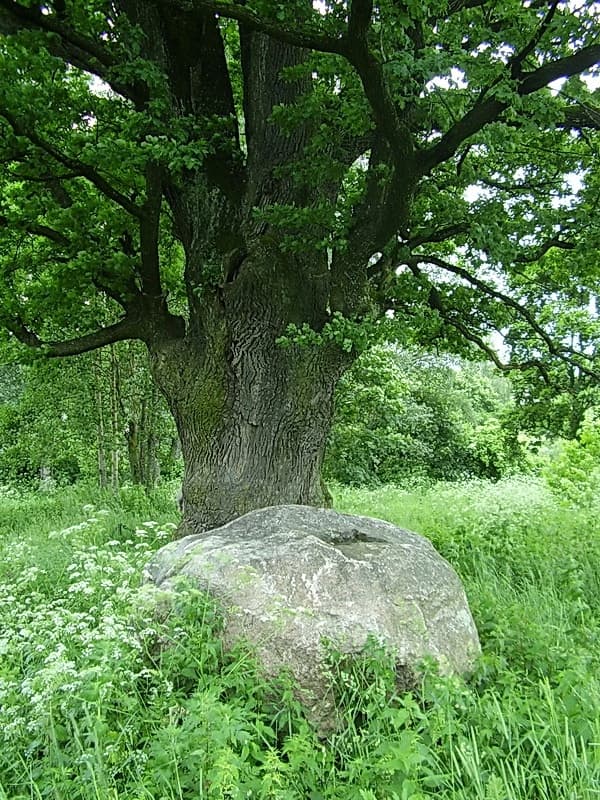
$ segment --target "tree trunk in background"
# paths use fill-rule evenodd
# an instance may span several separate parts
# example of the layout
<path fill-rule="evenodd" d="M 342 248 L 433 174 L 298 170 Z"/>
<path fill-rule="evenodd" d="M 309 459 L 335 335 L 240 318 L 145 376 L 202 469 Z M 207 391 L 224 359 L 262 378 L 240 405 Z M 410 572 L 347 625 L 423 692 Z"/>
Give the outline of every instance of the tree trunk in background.
<path fill-rule="evenodd" d="M 97 416 L 96 426 L 97 432 L 97 452 L 98 474 L 98 480 L 100 488 L 103 489 L 108 487 L 108 476 L 106 452 L 106 442 L 104 416 L 104 400 L 102 392 L 102 385 L 100 364 L 102 353 L 98 352 L 93 362 L 94 388 L 95 401 Z"/>
<path fill-rule="evenodd" d="M 126 436 L 131 479 L 134 484 L 142 484 L 142 479 L 140 461 L 140 449 L 138 427 L 137 421 L 133 419 L 129 419 L 126 431 Z"/>
<path fill-rule="evenodd" d="M 139 404 L 135 409 L 136 417 L 131 416 L 127 424 L 125 435 L 127 443 L 127 450 L 132 483 L 144 486 L 148 490 L 156 487 L 160 478 L 160 463 L 158 457 L 159 438 L 156 432 L 158 424 L 160 398 L 155 385 L 149 385 L 146 390 Z"/>
<path fill-rule="evenodd" d="M 171 441 L 169 458 L 173 462 L 178 462 L 182 457 L 181 443 L 178 436 L 173 436 Z"/>
<path fill-rule="evenodd" d="M 119 424 L 120 388 L 119 367 L 114 345 L 110 346 L 110 399 L 111 421 L 111 486 L 114 491 L 118 491 L 120 484 L 120 460 L 119 443 L 120 439 Z"/>
<path fill-rule="evenodd" d="M 157 434 L 159 419 L 159 409 L 160 397 L 158 389 L 155 383 L 151 382 L 149 393 L 149 410 L 147 414 L 147 429 L 144 464 L 143 484 L 148 490 L 156 487 L 160 480 L 160 463 L 158 455 L 159 442 L 159 438 Z"/>

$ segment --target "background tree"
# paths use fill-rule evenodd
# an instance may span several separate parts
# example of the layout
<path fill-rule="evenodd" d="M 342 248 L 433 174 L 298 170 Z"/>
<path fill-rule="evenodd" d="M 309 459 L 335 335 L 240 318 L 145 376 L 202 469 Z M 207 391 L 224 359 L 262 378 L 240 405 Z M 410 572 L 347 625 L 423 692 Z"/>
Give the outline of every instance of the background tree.
<path fill-rule="evenodd" d="M 379 333 L 383 319 L 402 340 L 436 341 L 448 347 L 480 346 L 499 364 L 488 334 L 520 320 L 534 337 L 523 363 L 542 367 L 547 355 L 570 360 L 589 372 L 585 354 L 579 357 L 543 323 L 548 289 L 523 280 L 524 268 L 555 248 L 589 253 L 598 231 L 593 199 L 598 179 L 591 166 L 600 115 L 587 84 L 576 77 L 600 63 L 595 5 L 505 0 L 435 0 L 425 3 L 325 1 L 316 11 L 309 0 L 232 2 L 212 0 L 79 0 L 39 3 L 0 0 L 2 248 L 0 297 L 3 325 L 18 341 L 54 356 L 69 356 L 127 339 L 140 339 L 149 350 L 153 375 L 177 422 L 185 461 L 186 531 L 216 525 L 257 506 L 283 502 L 321 503 L 320 473 L 336 382 L 358 353 L 366 326 Z M 581 256 L 568 283 L 595 288 L 598 277 Z M 116 321 L 107 324 L 92 302 L 102 292 Z M 576 195 L 570 175 L 581 174 L 586 189 Z M 546 88 L 559 78 L 568 81 L 559 93 Z M 286 347 L 276 345 L 287 330 Z M 64 328 L 75 338 L 56 336 Z"/>
<path fill-rule="evenodd" d="M 374 348 L 363 353 L 337 386 L 336 413 L 325 460 L 325 476 L 343 483 L 365 485 L 377 483 L 408 483 L 426 480 L 450 480 L 476 476 L 496 479 L 523 463 L 515 431 L 504 423 L 513 404 L 508 381 L 499 376 L 486 364 L 469 363 L 459 359 L 429 355 L 415 350 L 403 351 L 388 346 Z"/>
<path fill-rule="evenodd" d="M 138 342 L 118 344 L 62 362 L 38 358 L 19 368 L 14 365 L 3 366 L 0 373 L 5 379 L 0 397 L 0 483 L 26 483 L 38 486 L 40 479 L 49 478 L 60 483 L 70 483 L 77 479 L 96 480 L 101 487 L 117 489 L 125 480 L 153 489 L 162 475 L 170 478 L 181 473 L 177 456 L 172 453 L 176 432 L 172 420 L 150 377 L 145 354 Z"/>

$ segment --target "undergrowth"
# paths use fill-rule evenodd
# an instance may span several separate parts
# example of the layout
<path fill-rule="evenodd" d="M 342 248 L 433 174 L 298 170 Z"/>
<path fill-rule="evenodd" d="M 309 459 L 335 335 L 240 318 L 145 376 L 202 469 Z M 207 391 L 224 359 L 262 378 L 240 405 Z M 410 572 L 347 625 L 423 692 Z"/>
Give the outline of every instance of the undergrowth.
<path fill-rule="evenodd" d="M 180 800 L 252 798 L 286 800 L 560 800 L 591 800 L 600 794 L 600 536 L 592 513 L 561 507 L 539 482 L 513 479 L 493 485 L 484 482 L 440 486 L 412 493 L 389 487 L 370 492 L 338 489 L 335 503 L 340 510 L 382 517 L 426 534 L 462 576 L 482 640 L 483 655 L 469 680 L 441 678 L 428 664 L 418 693 L 397 694 L 393 659 L 374 643 L 358 661 L 330 655 L 330 667 L 345 725 L 327 741 L 320 741 L 305 719 L 287 680 L 265 682 L 248 649 L 223 652 L 219 609 L 191 586 L 178 594 L 177 604 L 162 604 L 159 591 L 141 584 L 142 569 L 154 551 L 173 536 L 175 514 L 170 491 L 152 498 L 128 489 L 117 499 L 75 488 L 48 495 L 0 496 L 0 800 Z"/>

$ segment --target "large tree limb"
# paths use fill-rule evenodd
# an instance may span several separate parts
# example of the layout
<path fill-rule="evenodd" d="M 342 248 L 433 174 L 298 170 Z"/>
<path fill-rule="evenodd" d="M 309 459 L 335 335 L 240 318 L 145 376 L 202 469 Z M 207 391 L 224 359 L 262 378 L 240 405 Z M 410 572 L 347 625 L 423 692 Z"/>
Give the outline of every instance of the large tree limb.
<path fill-rule="evenodd" d="M 44 341 L 26 327 L 22 320 L 18 318 L 3 321 L 10 332 L 22 343 L 32 348 L 42 350 L 48 357 L 59 357 L 79 355 L 117 342 L 132 339 L 146 340 L 148 336 L 147 328 L 138 317 L 126 317 L 112 325 L 82 336 L 64 341 Z"/>
<path fill-rule="evenodd" d="M 66 247 L 70 245 L 70 240 L 64 234 L 46 225 L 33 223 L 31 224 L 27 224 L 25 228 L 26 232 L 45 238 L 62 247 Z M 0 215 L 0 227 L 10 227 L 11 225 L 6 217 Z M 18 230 L 21 230 L 20 225 Z"/>
<path fill-rule="evenodd" d="M 408 219 L 408 202 L 416 185 L 415 146 L 411 130 L 399 115 L 389 89 L 381 63 L 369 47 L 368 36 L 373 8 L 372 0 L 352 0 L 348 23 L 347 44 L 343 53 L 360 78 L 376 127 L 367 176 L 367 189 L 364 198 L 354 212 L 354 222 L 348 234 L 348 252 L 354 255 L 353 264 L 346 254 L 334 253 L 331 269 L 331 305 L 344 313 L 349 312 L 360 300 L 361 289 L 370 276 L 364 266 L 373 253 L 383 249 L 390 239 Z M 386 170 L 389 177 L 383 178 Z"/>
<path fill-rule="evenodd" d="M 392 159 L 398 169 L 403 172 L 404 180 L 409 183 L 414 172 L 414 141 L 410 129 L 399 117 L 382 70 L 382 65 L 368 47 L 366 43 L 359 40 L 349 47 L 346 56 L 359 75 L 377 127 L 386 138 L 391 148 Z"/>
<path fill-rule="evenodd" d="M 421 232 L 409 238 L 405 245 L 411 250 L 423 244 L 437 242 L 445 241 L 458 235 L 469 232 L 470 224 L 466 221 L 448 225 L 444 227 Z"/>
<path fill-rule="evenodd" d="M 140 105 L 147 94 L 146 88 L 140 83 L 130 85 L 115 78 L 113 70 L 120 62 L 104 43 L 80 33 L 65 22 L 64 18 L 59 15 L 47 14 L 42 13 L 40 5 L 27 7 L 11 0 L 0 0 L 0 34 L 15 34 L 23 30 L 37 30 L 47 34 L 46 47 L 49 52 L 75 67 L 95 75 L 110 85 L 115 91 Z"/>
<path fill-rule="evenodd" d="M 390 239 L 400 228 L 406 236 L 406 225 L 408 221 L 408 200 L 412 186 L 398 166 L 392 169 L 392 174 L 386 179 L 382 178 L 380 167 L 390 165 L 389 144 L 381 132 L 377 131 L 371 151 L 366 179 L 366 190 L 360 203 L 353 209 L 351 225 L 346 235 L 347 245 L 339 249 L 334 249 L 330 273 L 330 307 L 347 315 L 355 313 L 365 299 L 364 294 L 368 280 L 372 277 L 372 269 L 366 265 L 376 252 L 383 251 Z"/>
<path fill-rule="evenodd" d="M 350 6 L 346 44 L 343 49 L 343 54 L 354 67 L 361 81 L 378 129 L 385 137 L 391 149 L 392 162 L 404 173 L 404 181 L 410 184 L 410 177 L 413 171 L 414 151 L 414 142 L 410 129 L 399 116 L 383 72 L 382 64 L 369 47 L 368 36 L 373 10 L 373 0 L 352 0 Z"/>
<path fill-rule="evenodd" d="M 492 97 L 478 102 L 442 136 L 436 145 L 422 152 L 418 160 L 421 173 L 426 174 L 437 165 L 451 158 L 465 140 L 482 129 L 486 125 L 496 120 L 510 106 L 509 102 Z M 590 45 L 571 55 L 551 62 L 529 73 L 522 73 L 515 82 L 515 93 L 521 96 L 525 96 L 545 87 L 554 80 L 576 75 L 600 62 L 600 45 Z"/>
<path fill-rule="evenodd" d="M 522 65 L 525 61 L 534 51 L 549 28 L 554 17 L 558 6 L 561 0 L 551 0 L 549 7 L 541 23 L 525 47 L 515 54 L 509 60 L 510 71 L 513 78 L 518 78 L 520 74 Z"/>
<path fill-rule="evenodd" d="M 43 14 L 39 6 L 24 6 L 20 3 L 9 0 L 0 0 L 0 32 L 9 34 L 18 32 L 23 29 L 37 29 L 54 34 L 77 50 L 104 67 L 111 67 L 115 63 L 113 57 L 104 45 L 77 32 L 51 14 Z"/>
<path fill-rule="evenodd" d="M 185 323 L 182 318 L 172 315 L 164 308 L 141 308 L 137 308 L 127 314 L 120 320 L 112 325 L 98 329 L 88 334 L 62 341 L 45 341 L 27 327 L 19 316 L 2 317 L 2 324 L 23 344 L 52 358 L 73 356 L 92 351 L 117 342 L 135 339 L 143 341 L 149 346 L 158 338 L 182 338 L 185 334 Z M 160 319 L 156 318 L 156 313 L 160 314 Z"/>
<path fill-rule="evenodd" d="M 548 63 L 534 71 L 522 74 L 519 78 L 518 93 L 522 96 L 535 92 L 557 79 L 570 77 L 578 74 L 600 63 L 600 45 L 590 45 L 571 55 Z"/>
<path fill-rule="evenodd" d="M 373 0 L 351 0 L 349 9 L 348 28 L 348 37 L 354 41 L 366 41 L 373 11 Z"/>
<path fill-rule="evenodd" d="M 342 55 L 344 54 L 345 40 L 343 36 L 336 37 L 323 34 L 316 25 L 314 27 L 295 23 L 292 29 L 274 20 L 266 19 L 240 4 L 221 2 L 217 0 L 164 0 L 165 4 L 187 11 L 196 9 L 239 22 L 247 29 L 265 34 L 284 43 L 302 48 Z M 318 15 L 314 14 L 315 21 L 319 20 Z"/>
<path fill-rule="evenodd" d="M 294 25 L 293 29 L 272 20 L 265 19 L 242 5 L 219 2 L 215 0 L 165 0 L 166 3 L 185 10 L 196 9 L 211 12 L 222 17 L 236 20 L 249 30 L 261 32 L 281 42 L 301 48 L 340 55 L 346 58 L 357 70 L 378 126 L 386 136 L 394 151 L 394 158 L 406 169 L 408 159 L 412 159 L 414 147 L 410 130 L 399 118 L 387 86 L 380 63 L 368 47 L 367 36 L 373 5 L 372 0 L 354 0 L 351 8 L 347 33 L 336 37 L 324 34 L 316 26 Z M 315 14 L 316 22 L 319 16 Z"/>
<path fill-rule="evenodd" d="M 575 250 L 575 243 L 553 237 L 542 243 L 539 247 L 534 249 L 528 254 L 522 254 L 515 257 L 515 263 L 532 263 L 537 261 L 543 257 L 550 249 L 555 248 L 566 250 Z"/>

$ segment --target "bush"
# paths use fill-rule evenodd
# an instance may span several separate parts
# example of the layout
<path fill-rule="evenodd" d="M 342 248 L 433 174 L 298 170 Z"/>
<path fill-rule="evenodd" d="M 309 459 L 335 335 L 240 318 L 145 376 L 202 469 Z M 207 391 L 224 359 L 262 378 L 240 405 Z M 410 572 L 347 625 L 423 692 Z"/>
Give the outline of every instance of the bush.
<path fill-rule="evenodd" d="M 553 493 L 563 502 L 567 504 L 594 506 L 600 507 L 600 420 L 596 409 L 589 409 L 585 414 L 577 439 L 563 441 L 549 462 L 544 465 L 542 472 Z"/>
<path fill-rule="evenodd" d="M 410 484 L 440 480 L 454 480 L 471 476 L 498 479 L 523 465 L 523 455 L 516 432 L 503 423 L 510 400 L 508 384 L 493 374 L 489 367 L 379 346 L 363 354 L 339 384 L 336 397 L 336 412 L 325 460 L 324 473 L 327 479 L 346 484 L 370 486 L 391 483 Z"/>

